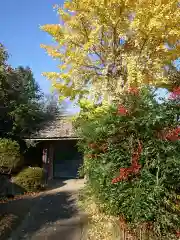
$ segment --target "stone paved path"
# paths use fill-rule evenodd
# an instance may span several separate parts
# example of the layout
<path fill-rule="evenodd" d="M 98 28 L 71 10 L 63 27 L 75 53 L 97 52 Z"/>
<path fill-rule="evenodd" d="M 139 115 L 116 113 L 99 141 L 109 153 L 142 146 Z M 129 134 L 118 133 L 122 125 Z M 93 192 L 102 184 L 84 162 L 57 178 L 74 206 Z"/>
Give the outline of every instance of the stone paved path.
<path fill-rule="evenodd" d="M 42 239 L 47 240 L 82 240 L 82 233 L 87 217 L 77 209 L 76 200 L 77 194 L 79 189 L 84 186 L 83 180 L 79 180 L 68 180 L 63 182 L 57 181 L 51 183 L 51 189 L 42 194 L 42 196 L 40 197 L 17 230 L 13 233 L 9 239 L 13 240 L 26 239 L 38 240 Z"/>

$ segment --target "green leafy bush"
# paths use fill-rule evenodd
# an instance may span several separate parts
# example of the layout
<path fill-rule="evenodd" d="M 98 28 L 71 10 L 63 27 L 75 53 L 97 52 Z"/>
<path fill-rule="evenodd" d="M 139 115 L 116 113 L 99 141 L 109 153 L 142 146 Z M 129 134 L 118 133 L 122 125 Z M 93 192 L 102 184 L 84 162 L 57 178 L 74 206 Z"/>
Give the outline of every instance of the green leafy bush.
<path fill-rule="evenodd" d="M 4 170 L 11 171 L 15 170 L 17 168 L 22 165 L 22 158 L 20 154 L 20 149 L 19 144 L 15 141 L 13 141 L 9 139 L 0 139 L 0 168 Z"/>
<path fill-rule="evenodd" d="M 34 192 L 42 189 L 42 186 L 44 178 L 44 172 L 42 168 L 36 167 L 28 167 L 19 173 L 14 179 L 14 183 L 18 185 L 19 187 L 23 188 L 25 192 Z"/>
<path fill-rule="evenodd" d="M 180 181 L 180 142 L 178 138 L 179 131 L 177 117 L 180 112 L 176 101 L 171 100 L 167 100 L 160 104 L 156 100 L 151 90 L 145 88 L 140 91 L 127 92 L 120 96 L 121 102 L 112 104 L 111 106 L 107 105 L 85 108 L 76 121 L 77 132 L 82 139 L 79 143 L 79 147 L 84 154 L 84 172 L 89 178 L 88 183 L 99 205 L 105 213 L 124 218 L 128 225 L 134 228 L 139 226 L 144 223 L 148 223 L 151 229 L 157 237 L 157 239 L 163 239 L 176 238 L 175 233 L 180 229 L 180 211 L 171 206 L 177 205 L 179 201 Z"/>

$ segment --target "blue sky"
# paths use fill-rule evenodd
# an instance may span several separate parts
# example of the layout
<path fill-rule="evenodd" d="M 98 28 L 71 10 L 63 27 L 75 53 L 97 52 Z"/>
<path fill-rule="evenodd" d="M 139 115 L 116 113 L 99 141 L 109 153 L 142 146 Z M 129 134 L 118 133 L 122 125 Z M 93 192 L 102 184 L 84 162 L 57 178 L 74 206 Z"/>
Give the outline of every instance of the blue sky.
<path fill-rule="evenodd" d="M 29 66 L 32 70 L 34 74 L 35 78 L 38 82 L 41 88 L 45 93 L 49 93 L 51 89 L 51 83 L 43 77 L 40 74 L 44 71 L 56 71 L 56 63 L 46 54 L 44 50 L 39 47 L 41 43 L 47 44 L 52 42 L 51 37 L 47 34 L 39 29 L 40 25 L 60 22 L 56 13 L 53 9 L 53 4 L 63 4 L 63 0 L 1 0 L 0 13 L 0 42 L 3 43 L 10 54 L 9 63 L 14 67 L 20 65 L 25 66 Z"/>

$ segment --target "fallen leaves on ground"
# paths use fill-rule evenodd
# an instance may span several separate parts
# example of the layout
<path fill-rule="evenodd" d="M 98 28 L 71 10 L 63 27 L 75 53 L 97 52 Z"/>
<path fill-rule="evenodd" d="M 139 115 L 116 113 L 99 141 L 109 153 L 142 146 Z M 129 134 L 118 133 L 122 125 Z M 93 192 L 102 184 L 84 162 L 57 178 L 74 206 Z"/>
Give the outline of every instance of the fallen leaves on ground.
<path fill-rule="evenodd" d="M 4 197 L 5 198 L 0 198 L 0 205 L 2 203 L 6 203 L 12 201 L 23 199 L 29 197 L 33 197 L 38 196 L 40 192 L 29 192 L 27 193 L 26 193 L 22 195 L 16 195 L 16 196 L 12 198 L 8 198 Z"/>
<path fill-rule="evenodd" d="M 118 220 L 119 219 L 111 216 L 108 216 L 100 212 L 97 206 L 93 200 L 94 199 L 89 199 L 86 203 L 85 205 L 80 202 L 79 201 L 80 207 L 81 207 L 87 211 L 85 212 L 89 215 L 91 220 L 88 227 L 87 238 L 85 239 L 90 240 L 102 240 L 102 239 L 106 240 L 110 240 L 119 239 L 120 235 L 119 228 L 117 224 Z"/>
<path fill-rule="evenodd" d="M 12 226 L 14 222 L 18 217 L 12 214 L 8 214 L 0 216 L 0 236 L 2 236 L 7 229 L 11 229 L 11 225 Z"/>

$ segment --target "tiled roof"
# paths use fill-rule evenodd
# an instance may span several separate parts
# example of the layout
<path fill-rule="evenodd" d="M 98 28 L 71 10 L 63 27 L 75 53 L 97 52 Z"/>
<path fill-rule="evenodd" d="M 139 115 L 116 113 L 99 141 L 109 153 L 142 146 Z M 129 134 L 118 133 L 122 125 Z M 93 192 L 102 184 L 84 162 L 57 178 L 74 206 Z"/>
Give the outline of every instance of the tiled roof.
<path fill-rule="evenodd" d="M 72 119 L 71 117 L 60 117 L 46 124 L 42 129 L 35 133 L 30 136 L 29 139 L 47 139 L 64 138 L 76 138 L 75 131 L 73 128 Z"/>

